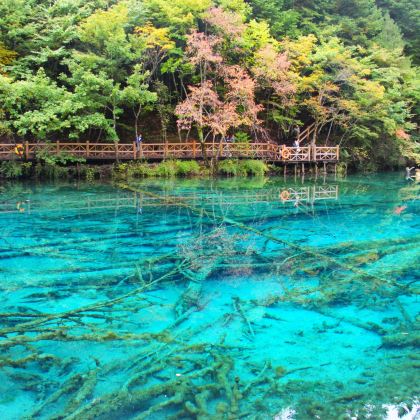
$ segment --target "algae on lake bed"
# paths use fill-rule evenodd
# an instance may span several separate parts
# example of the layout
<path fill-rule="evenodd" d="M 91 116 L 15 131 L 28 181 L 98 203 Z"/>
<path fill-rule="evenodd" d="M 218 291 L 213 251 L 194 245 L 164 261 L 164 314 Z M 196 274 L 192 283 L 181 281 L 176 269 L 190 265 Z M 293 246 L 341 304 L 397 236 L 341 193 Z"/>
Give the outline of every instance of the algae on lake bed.
<path fill-rule="evenodd" d="M 0 318 L 0 412 L 12 420 L 24 417 L 91 419 L 139 418 L 160 419 L 174 418 L 267 419 L 293 412 L 293 419 L 385 417 L 386 405 L 409 404 L 399 412 L 411 410 L 418 396 L 419 341 L 417 296 L 420 238 L 418 187 L 393 174 L 311 182 L 256 178 L 240 180 L 145 180 L 122 186 L 94 185 L 9 185 L 3 188 L 0 206 L 0 268 L 2 312 Z M 281 199 L 281 192 L 286 191 L 298 198 L 288 201 Z M 394 212 L 403 205 L 407 207 L 401 212 Z"/>

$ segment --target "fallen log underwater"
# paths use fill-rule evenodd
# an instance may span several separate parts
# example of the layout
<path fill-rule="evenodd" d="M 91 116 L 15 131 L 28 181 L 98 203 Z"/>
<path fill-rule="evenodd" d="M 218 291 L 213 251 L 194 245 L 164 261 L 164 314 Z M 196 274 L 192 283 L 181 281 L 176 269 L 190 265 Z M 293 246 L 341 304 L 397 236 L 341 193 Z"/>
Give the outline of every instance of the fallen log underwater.
<path fill-rule="evenodd" d="M 308 309 L 368 331 L 380 337 L 384 348 L 409 347 L 417 342 L 410 337 L 406 341 L 399 340 L 399 326 L 385 331 L 351 318 L 340 317 L 334 312 L 337 290 L 347 286 L 376 294 L 383 300 L 391 288 L 391 300 L 410 292 L 406 285 L 386 276 L 386 268 L 379 274 L 372 274 L 351 264 L 356 263 L 363 266 L 372 247 L 351 247 L 349 254 L 337 247 L 318 252 L 304 246 L 279 239 L 214 212 L 210 214 L 202 209 L 189 208 L 197 217 L 207 219 L 204 231 L 190 239 L 191 254 L 172 242 L 175 251 L 152 258 L 145 258 L 127 262 L 127 269 L 132 264 L 131 284 L 122 283 L 119 296 L 58 313 L 44 313 L 33 314 L 14 312 L 0 314 L 0 323 L 15 323 L 0 329 L 0 348 L 5 351 L 24 346 L 27 356 L 20 359 L 2 356 L 0 362 L 12 369 L 35 363 L 67 370 L 69 361 L 56 356 L 52 357 L 42 349 L 46 342 L 86 341 L 100 345 L 111 341 L 129 343 L 133 351 L 127 357 L 102 364 L 101 360 L 95 361 L 95 366 L 85 368 L 69 375 L 58 391 L 44 398 L 28 418 L 49 417 L 53 418 L 88 419 L 104 416 L 125 416 L 141 419 L 160 415 L 169 418 L 207 418 L 234 419 L 248 416 L 252 413 L 274 414 L 267 408 L 262 412 L 260 398 L 282 395 L 282 378 L 320 366 L 304 364 L 288 370 L 267 362 L 249 379 L 235 368 L 234 347 L 224 344 L 224 338 L 219 338 L 218 342 L 202 341 L 203 332 L 225 322 L 227 318 L 239 320 L 244 327 L 243 336 L 253 346 L 252 338 L 259 336 L 256 322 L 249 314 L 253 308 L 288 303 Z M 255 300 L 233 299 L 231 306 L 226 308 L 217 321 L 191 326 L 188 319 L 201 311 L 205 300 L 203 286 L 212 280 L 214 274 L 240 267 L 258 267 L 262 274 L 281 278 L 284 293 Z M 159 303 L 148 298 L 151 292 L 175 281 L 182 290 L 172 308 L 173 318 L 160 331 L 129 333 L 117 326 L 123 319 L 121 315 L 136 311 L 142 314 L 152 306 L 159 310 Z M 206 250 L 207 245 L 222 235 L 232 238 L 228 228 L 235 228 L 248 235 L 256 235 L 283 246 L 275 253 L 245 252 L 240 243 L 245 242 L 242 234 L 234 242 L 233 252 L 230 241 L 223 239 L 220 251 Z M 386 252 L 393 253 L 411 244 L 402 242 L 392 244 Z M 113 390 L 104 393 L 101 383 L 116 381 Z M 318 270 L 331 271 L 334 267 L 336 274 L 325 273 L 322 279 Z M 318 284 L 308 287 L 314 278 L 319 278 Z M 314 299 L 314 292 L 323 295 L 322 299 Z M 333 408 L 346 406 L 338 400 Z M 118 374 L 124 373 L 124 381 L 118 380 Z M 411 325 L 405 318 L 405 329 Z M 189 206 L 184 202 L 180 202 L 180 207 Z M 237 347 L 239 351 L 244 348 L 243 344 Z M 302 267 L 309 271 L 302 274 Z M 280 322 L 273 317 L 272 322 Z"/>

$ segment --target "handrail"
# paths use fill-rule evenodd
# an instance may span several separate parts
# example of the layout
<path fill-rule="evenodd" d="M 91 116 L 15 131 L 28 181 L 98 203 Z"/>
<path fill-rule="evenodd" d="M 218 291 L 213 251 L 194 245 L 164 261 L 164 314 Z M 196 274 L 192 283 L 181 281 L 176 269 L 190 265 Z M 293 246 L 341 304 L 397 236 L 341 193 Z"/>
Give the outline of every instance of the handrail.
<path fill-rule="evenodd" d="M 87 142 L 79 143 L 75 142 L 67 143 L 60 142 L 52 143 L 34 143 L 24 142 L 17 153 L 15 144 L 0 144 L 0 160 L 24 159 L 28 160 L 35 159 L 37 151 L 47 148 L 52 154 L 67 153 L 74 156 L 81 157 L 91 160 L 113 160 L 183 158 L 195 159 L 204 157 L 200 143 L 193 141 L 178 143 L 141 143 L 138 148 L 135 143 L 99 143 Z M 339 147 L 312 146 L 292 147 L 270 143 L 215 143 L 204 143 L 205 154 L 209 157 L 217 155 L 222 158 L 255 158 L 270 161 L 297 162 L 326 161 L 339 161 Z"/>
<path fill-rule="evenodd" d="M 306 127 L 305 130 L 300 133 L 299 134 L 297 137 L 297 141 L 300 143 L 304 140 L 308 139 L 315 129 L 315 122 L 313 122 L 313 123 Z"/>

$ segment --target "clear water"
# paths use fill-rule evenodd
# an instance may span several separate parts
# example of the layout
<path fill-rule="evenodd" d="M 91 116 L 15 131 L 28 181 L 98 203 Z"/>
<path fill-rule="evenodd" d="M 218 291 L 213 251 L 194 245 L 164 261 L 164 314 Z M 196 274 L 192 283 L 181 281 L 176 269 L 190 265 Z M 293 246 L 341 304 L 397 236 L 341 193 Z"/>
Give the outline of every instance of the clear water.
<path fill-rule="evenodd" d="M 283 419 L 392 418 L 397 415 L 414 418 L 418 402 L 419 336 L 418 296 L 420 219 L 419 186 L 394 173 L 335 180 L 331 178 L 306 181 L 298 179 L 148 180 L 132 182 L 128 189 L 102 184 L 8 184 L 0 187 L 0 413 L 3 419 L 39 418 L 44 419 Z"/>

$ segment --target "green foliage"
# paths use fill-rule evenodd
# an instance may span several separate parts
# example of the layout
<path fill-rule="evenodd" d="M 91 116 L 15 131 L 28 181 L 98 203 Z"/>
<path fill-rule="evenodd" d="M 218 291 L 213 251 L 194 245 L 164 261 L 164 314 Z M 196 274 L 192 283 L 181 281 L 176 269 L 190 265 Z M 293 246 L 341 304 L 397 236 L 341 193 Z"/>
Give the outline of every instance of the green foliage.
<path fill-rule="evenodd" d="M 218 172 L 225 175 L 232 176 L 245 176 L 249 175 L 258 176 L 262 176 L 266 174 L 269 170 L 267 164 L 262 161 L 258 160 L 238 160 L 228 159 L 220 162 L 218 166 Z"/>
<path fill-rule="evenodd" d="M 72 0 L 43 1 L 3 0 L 0 4 L 0 135 L 19 141 L 57 140 L 62 139 L 119 141 L 130 139 L 146 128 L 160 129 L 162 140 L 176 134 L 174 109 L 185 100 L 188 89 L 205 75 L 213 84 L 220 99 L 242 89 L 230 89 L 235 74 L 253 76 L 247 88 L 256 104 L 254 117 L 244 118 L 238 129 L 255 133 L 253 125 L 259 121 L 271 138 L 291 143 L 293 127 L 316 123 L 319 144 L 337 144 L 363 151 L 375 166 L 383 167 L 388 153 L 391 167 L 402 158 L 412 161 L 419 159 L 416 140 L 420 99 L 419 76 L 420 51 L 419 36 L 420 14 L 417 0 L 248 0 Z M 228 82 L 226 74 L 212 77 L 210 67 L 203 73 L 201 67 L 191 62 L 191 49 L 186 37 L 193 31 L 204 32 L 212 37 L 220 37 L 214 45 L 214 57 L 227 68 L 237 65 Z M 239 105 L 208 118 L 217 131 L 231 120 L 227 111 L 243 114 L 249 103 L 242 95 Z M 171 176 L 179 170 L 166 163 L 156 173 Z M 215 21 L 209 23 L 208 16 L 212 7 L 219 7 Z M 249 138 L 237 132 L 236 141 L 247 144 Z M 201 129 L 190 136 L 205 137 L 209 134 Z M 360 152 L 348 155 L 358 165 Z M 143 167 L 129 168 L 142 177 Z M 221 163 L 230 174 L 230 163 Z"/>
<path fill-rule="evenodd" d="M 175 163 L 176 169 L 176 173 L 177 175 L 186 176 L 198 175 L 200 172 L 200 166 L 197 161 L 176 161 Z"/>
<path fill-rule="evenodd" d="M 58 134 L 69 127 L 69 118 L 73 112 L 69 98 L 69 93 L 55 82 L 47 77 L 44 70 L 42 68 L 34 75 L 15 82 L 8 78 L 0 75 L 0 102 L 2 106 L 7 126 L 17 134 L 22 137 L 34 137 L 38 139 L 45 139 L 49 134 L 54 133 Z"/>
<path fill-rule="evenodd" d="M 154 169 L 154 175 L 156 176 L 168 178 L 173 177 L 176 175 L 177 171 L 176 163 L 175 161 L 167 160 L 169 161 L 164 161 L 158 164 Z"/>
<path fill-rule="evenodd" d="M 240 165 L 238 160 L 228 159 L 219 162 L 218 167 L 218 172 L 225 175 L 232 176 L 242 175 L 246 175 L 246 173 L 241 171 Z"/>
<path fill-rule="evenodd" d="M 235 143 L 239 143 L 248 144 L 251 142 L 251 138 L 248 133 L 240 131 L 235 133 Z"/>
<path fill-rule="evenodd" d="M 0 177 L 7 179 L 14 179 L 29 175 L 32 166 L 33 165 L 29 162 L 5 161 L 0 163 Z"/>
<path fill-rule="evenodd" d="M 85 159 L 63 152 L 57 153 L 54 151 L 55 145 L 51 144 L 47 144 L 47 145 L 36 150 L 35 156 L 37 162 L 35 166 L 35 175 L 38 177 L 42 177 L 50 179 L 67 178 L 69 175 L 68 165 L 75 164 L 85 163 Z"/>
<path fill-rule="evenodd" d="M 260 160 L 242 160 L 244 161 L 240 161 L 240 166 L 244 172 L 248 175 L 258 176 L 262 176 L 266 174 L 269 170 L 269 169 L 266 163 Z"/>
<path fill-rule="evenodd" d="M 157 164 L 150 164 L 143 162 L 131 162 L 115 164 L 113 170 L 113 176 L 117 179 L 124 179 L 148 177 L 159 177 L 170 178 L 176 176 L 194 176 L 203 174 L 204 172 L 197 161 L 167 160 L 169 161 L 163 161 Z"/>
<path fill-rule="evenodd" d="M 98 173 L 97 168 L 90 166 L 86 166 L 84 173 L 85 174 L 85 178 L 87 182 L 93 182 L 95 179 Z"/>
<path fill-rule="evenodd" d="M 61 152 L 57 153 L 54 151 L 55 145 L 53 144 L 47 144 L 46 146 L 37 149 L 35 155 L 38 162 L 42 164 L 49 165 L 59 165 L 64 166 L 70 164 L 80 163 L 84 163 L 86 160 L 83 158 L 72 155 L 65 152 Z"/>
<path fill-rule="evenodd" d="M 376 0 L 377 5 L 389 12 L 390 16 L 397 25 L 403 34 L 406 45 L 406 50 L 416 64 L 420 64 L 420 39 L 419 35 L 420 31 L 420 9 L 418 0 Z"/>

